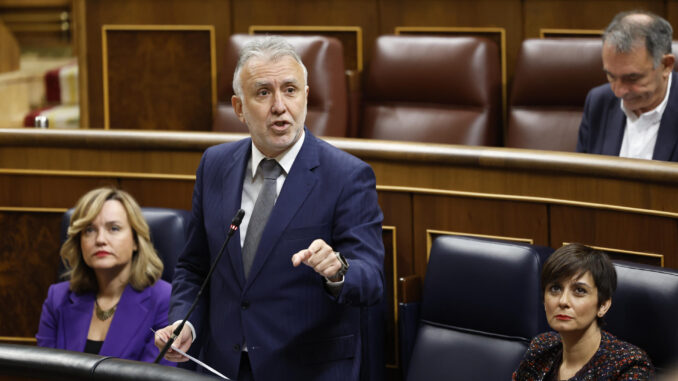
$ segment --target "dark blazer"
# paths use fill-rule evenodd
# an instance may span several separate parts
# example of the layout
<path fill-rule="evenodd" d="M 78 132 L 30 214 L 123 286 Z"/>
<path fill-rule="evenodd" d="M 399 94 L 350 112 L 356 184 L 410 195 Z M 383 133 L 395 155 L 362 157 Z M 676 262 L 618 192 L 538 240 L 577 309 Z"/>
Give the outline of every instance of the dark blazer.
<path fill-rule="evenodd" d="M 601 331 L 601 342 L 599 348 L 589 362 L 582 367 L 570 381 L 592 381 L 601 380 L 612 381 L 619 380 L 630 381 L 635 380 L 644 381 L 653 379 L 654 373 L 654 368 L 645 352 L 632 344 L 619 340 L 612 335 L 605 331 Z M 523 360 L 511 378 L 515 381 L 546 381 L 557 378 L 557 374 L 562 360 L 562 342 L 559 333 L 550 331 L 539 335 L 532 340 Z"/>
<path fill-rule="evenodd" d="M 141 291 L 136 291 L 129 284 L 123 292 L 106 337 L 100 351 L 100 355 L 140 361 L 152 362 L 159 352 L 154 343 L 154 335 L 151 329 L 155 330 L 165 327 L 168 323 L 167 317 L 171 290 L 170 284 L 159 279 L 155 284 Z M 50 286 L 47 297 L 43 305 L 38 332 L 36 336 L 38 346 L 63 349 L 82 352 L 84 349 L 94 307 L 95 295 L 91 293 L 77 294 L 69 290 L 69 282 L 65 281 Z M 175 366 L 176 364 L 163 359 L 162 364 Z"/>
<path fill-rule="evenodd" d="M 587 96 L 583 116 L 579 129 L 577 152 L 619 156 L 626 123 L 626 116 L 620 106 L 621 100 L 614 95 L 608 83 L 592 89 Z M 672 82 L 666 108 L 662 116 L 653 155 L 653 160 L 678 161 L 678 79 L 673 72 Z"/>
<path fill-rule="evenodd" d="M 361 307 L 379 302 L 383 293 L 383 245 L 381 235 L 382 214 L 377 201 L 376 182 L 373 171 L 367 164 L 315 137 L 306 129 L 305 140 L 279 194 L 256 254 L 247 281 L 244 276 L 239 233 L 234 234 L 209 284 L 209 297 L 203 297 L 190 319 L 200 337 L 206 336 L 202 351 L 206 362 L 231 378 L 237 378 L 242 345 L 246 344 L 255 380 L 357 380 L 360 368 L 361 333 L 360 329 Z M 251 153 L 251 138 L 220 145 L 206 149 L 197 171 L 187 245 L 176 266 L 170 313 L 170 322 L 183 318 L 224 241 L 231 219 L 240 207 L 245 170 Z M 350 265 L 340 293 L 335 297 L 326 290 L 323 278 L 307 265 L 292 267 L 291 256 L 320 237 L 346 257 Z"/>

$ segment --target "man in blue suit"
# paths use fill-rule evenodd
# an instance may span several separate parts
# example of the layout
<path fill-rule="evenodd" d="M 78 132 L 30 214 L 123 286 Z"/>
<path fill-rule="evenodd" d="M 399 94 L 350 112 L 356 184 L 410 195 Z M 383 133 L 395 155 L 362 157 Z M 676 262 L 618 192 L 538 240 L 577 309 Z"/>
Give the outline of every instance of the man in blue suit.
<path fill-rule="evenodd" d="M 206 150 L 197 171 L 187 245 L 177 264 L 173 286 L 169 321 L 175 324 L 186 314 L 225 238 L 231 217 L 241 208 L 246 211 L 245 218 L 212 276 L 207 297 L 201 300 L 175 344 L 182 350 L 188 349 L 196 335 L 202 338 L 202 354 L 206 363 L 236 380 L 358 380 L 361 364 L 361 309 L 379 301 L 383 295 L 383 244 L 381 238 L 382 214 L 377 201 L 375 176 L 369 165 L 315 137 L 304 127 L 308 92 L 306 69 L 292 47 L 281 37 L 267 37 L 253 40 L 243 48 L 234 76 L 232 105 L 240 120 L 247 124 L 251 137 L 242 141 L 214 146 Z M 259 222 L 257 205 L 267 185 L 262 177 L 264 159 L 275 159 L 280 175 L 267 175 L 268 181 L 275 181 L 275 200 L 267 221 Z M 253 257 L 248 258 L 248 235 L 255 236 L 258 228 L 264 229 Z M 162 346 L 162 338 L 169 338 L 173 325 L 165 328 L 156 336 L 156 345 Z M 170 350 L 165 357 L 173 361 L 185 360 L 176 352 Z"/>
<path fill-rule="evenodd" d="M 665 19 L 648 12 L 633 11 L 618 14 L 607 28 L 603 36 L 603 49 L 602 53 L 603 67 L 609 82 L 590 91 L 586 100 L 583 118 L 580 124 L 577 151 L 591 153 L 625 157 L 671 161 L 678 161 L 678 83 L 672 74 L 675 58 L 672 52 L 672 27 Z"/>

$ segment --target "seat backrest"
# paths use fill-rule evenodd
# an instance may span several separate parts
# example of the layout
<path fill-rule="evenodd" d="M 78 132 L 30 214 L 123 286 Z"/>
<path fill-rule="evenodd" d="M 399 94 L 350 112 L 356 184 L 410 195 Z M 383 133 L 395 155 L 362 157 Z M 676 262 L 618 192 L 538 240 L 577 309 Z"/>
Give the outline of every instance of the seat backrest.
<path fill-rule="evenodd" d="M 664 370 L 668 368 L 678 366 L 678 326 L 676 322 L 678 317 L 678 271 L 674 270 L 626 262 L 615 262 L 618 280 L 617 289 L 612 298 L 612 305 L 605 317 L 607 323 L 603 328 L 619 338 L 635 345 L 646 351 L 658 371 Z"/>
<path fill-rule="evenodd" d="M 523 41 L 515 69 L 510 99 L 509 116 L 506 143 L 507 147 L 568 151 L 575 152 L 579 126 L 587 93 L 593 88 L 607 82 L 602 67 L 602 42 L 600 38 L 570 38 L 568 39 L 530 39 Z"/>
<path fill-rule="evenodd" d="M 501 66 L 497 44 L 489 39 L 477 37 L 403 36 L 381 36 L 376 41 L 365 81 L 360 136 L 365 138 L 475 145 L 498 145 L 501 141 Z"/>
<path fill-rule="evenodd" d="M 408 380 L 449 380 L 451 375 L 460 380 L 491 380 L 510 379 L 512 373 L 518 366 L 532 338 L 542 329 L 540 317 L 544 315 L 539 283 L 542 261 L 552 250 L 541 252 L 530 245 L 457 236 L 439 236 L 433 243 L 423 289 L 419 330 L 409 365 Z"/>
<path fill-rule="evenodd" d="M 331 37 L 313 35 L 295 36 L 291 35 L 284 37 L 295 49 L 308 71 L 308 84 L 309 88 L 308 103 L 308 110 L 306 124 L 310 131 L 317 136 L 325 136 L 346 137 L 348 132 L 348 98 L 342 46 L 340 41 Z M 230 94 L 228 98 L 219 103 L 213 126 L 213 131 L 234 132 L 248 132 L 246 125 L 238 119 L 231 105 L 232 85 L 233 76 L 241 48 L 249 41 L 259 36 L 239 34 L 233 34 L 229 40 L 225 62 L 220 74 L 220 87 L 223 93 Z"/>
<path fill-rule="evenodd" d="M 179 209 L 142 207 L 142 213 L 150 228 L 151 240 L 158 254 L 164 265 L 163 273 L 161 278 L 166 281 L 171 283 L 175 267 L 177 260 L 183 249 L 186 239 L 186 231 L 190 215 L 189 211 Z M 61 235 L 62 243 L 67 239 L 67 231 L 73 211 L 72 208 L 64 213 L 61 224 Z M 59 273 L 63 273 L 63 266 Z"/>
<path fill-rule="evenodd" d="M 6 344 L 0 343 L 0 379 L 17 381 L 22 380 L 68 380 L 91 381 L 109 380 L 124 381 L 154 381 L 158 380 L 169 381 L 209 381 L 215 379 L 210 376 L 159 364 L 153 364 L 145 362 L 98 355 L 54 348 L 40 347 L 33 345 Z"/>

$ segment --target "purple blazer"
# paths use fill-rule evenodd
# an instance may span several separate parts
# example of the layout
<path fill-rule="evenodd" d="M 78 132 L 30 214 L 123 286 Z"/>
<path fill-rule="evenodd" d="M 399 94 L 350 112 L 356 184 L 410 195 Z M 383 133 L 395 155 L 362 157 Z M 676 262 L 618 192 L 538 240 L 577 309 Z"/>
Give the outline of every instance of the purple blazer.
<path fill-rule="evenodd" d="M 159 351 L 154 344 L 154 335 L 151 329 L 156 330 L 168 326 L 168 314 L 171 284 L 159 279 L 155 284 L 141 291 L 137 291 L 128 285 L 123 292 L 106 337 L 100 351 L 100 355 L 147 362 L 153 362 Z M 43 305 L 38 332 L 36 336 L 38 346 L 70 350 L 80 352 L 84 350 L 94 306 L 95 297 L 93 293 L 76 294 L 69 289 L 69 281 L 50 285 L 47 297 Z M 176 364 L 162 359 L 161 364 L 175 366 Z"/>

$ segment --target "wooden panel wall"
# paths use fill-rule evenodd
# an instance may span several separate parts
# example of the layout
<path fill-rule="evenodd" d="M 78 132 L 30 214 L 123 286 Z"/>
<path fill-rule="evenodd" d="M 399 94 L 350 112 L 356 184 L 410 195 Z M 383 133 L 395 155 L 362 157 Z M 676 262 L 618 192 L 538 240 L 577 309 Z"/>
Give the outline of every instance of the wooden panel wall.
<path fill-rule="evenodd" d="M 678 168 L 677 164 L 591 155 L 508 149 L 340 139 L 327 139 L 333 144 L 367 161 L 375 169 L 380 205 L 384 213 L 385 264 L 389 346 L 386 355 L 388 379 L 398 379 L 399 372 L 397 320 L 398 278 L 416 275 L 423 278 L 426 272 L 428 240 L 435 234 L 454 233 L 527 240 L 536 244 L 557 247 L 564 242 L 579 242 L 620 251 L 617 258 L 678 268 Z M 35 336 L 40 311 L 48 286 L 56 280 L 61 214 L 88 190 L 101 185 L 116 185 L 131 192 L 141 205 L 190 209 L 195 170 L 204 149 L 210 145 L 241 139 L 244 135 L 157 132 L 24 130 L 0 130 L 0 268 L 0 337 L 10 336 L 23 338 Z"/>
<path fill-rule="evenodd" d="M 0 240 L 0 311 L 4 311 L 0 320 L 0 336 L 31 336 L 37 331 L 41 302 L 45 298 L 47 289 L 57 278 L 59 242 L 58 228 L 62 213 L 44 212 L 7 212 L 0 209 L 0 228 L 3 232 L 3 236 Z"/>
<path fill-rule="evenodd" d="M 359 26 L 363 32 L 362 51 L 366 68 L 370 62 L 374 41 L 379 35 L 392 34 L 396 26 L 423 27 L 467 27 L 476 28 L 499 27 L 506 30 L 507 75 L 509 87 L 521 43 L 525 38 L 538 38 L 540 29 L 552 28 L 602 30 L 617 12 L 632 9 L 646 9 L 664 16 L 674 25 L 678 25 L 678 3 L 671 0 L 457 0 L 453 1 L 423 0 L 255 0 L 248 1 L 208 0 L 198 2 L 188 0 L 74 0 L 74 15 L 80 62 L 82 127 L 103 127 L 103 97 L 102 78 L 101 27 L 106 24 L 191 25 L 214 25 L 218 68 L 222 65 L 228 37 L 234 33 L 247 33 L 250 25 L 307 26 Z M 222 86 L 219 90 L 218 101 L 225 102 L 229 90 Z M 221 78 L 217 71 L 217 83 L 227 83 L 230 79 Z"/>
<path fill-rule="evenodd" d="M 666 17 L 666 4 L 671 2 L 667 0 L 625 0 L 603 1 L 573 0 L 523 0 L 523 14 L 524 38 L 538 38 L 540 28 L 569 29 L 604 29 L 617 12 L 638 9 L 644 9 Z"/>
<path fill-rule="evenodd" d="M 213 57 L 215 53 L 213 30 L 207 26 L 171 26 L 157 27 L 144 25 L 126 27 L 106 26 L 103 33 L 104 49 L 104 127 L 110 128 L 173 130 L 211 130 L 216 103 L 216 74 Z M 155 101 L 143 102 L 150 99 Z"/>
<path fill-rule="evenodd" d="M 239 1 L 234 1 L 232 10 L 233 16 L 233 28 L 232 33 L 247 33 L 250 25 L 306 26 L 360 26 L 363 34 L 363 42 L 372 41 L 380 34 L 378 21 L 381 17 L 376 1 L 350 0 L 334 1 L 330 0 L 308 1 L 282 0 L 278 1 L 262 0 L 252 0 L 247 2 Z M 363 46 L 363 53 L 370 53 L 372 46 Z M 353 68 L 347 64 L 346 69 Z"/>
<path fill-rule="evenodd" d="M 76 53 L 72 48 L 72 29 L 71 25 L 72 19 L 71 11 L 72 5 L 72 0 L 0 0 L 0 18 L 16 39 L 23 52 L 29 51 L 33 53 L 43 54 L 45 53 L 49 56 L 67 56 Z"/>
<path fill-rule="evenodd" d="M 0 18 L 0 73 L 18 70 L 20 65 L 19 66 L 20 53 L 19 46 L 16 39 Z"/>
<path fill-rule="evenodd" d="M 678 246 L 678 219 L 631 213 L 613 210 L 598 210 L 586 208 L 567 206 L 552 206 L 551 211 L 551 233 L 550 241 L 554 248 L 568 242 L 580 242 L 594 244 L 601 247 L 623 249 L 615 255 L 617 258 L 655 265 L 673 268 L 678 268 L 678 263 L 675 256 L 671 254 Z"/>
<path fill-rule="evenodd" d="M 213 25 L 215 29 L 215 37 L 217 49 L 217 67 L 225 55 L 225 49 L 221 48 L 231 33 L 231 0 L 203 0 L 199 1 L 185 0 L 74 0 L 74 12 L 76 19 L 76 36 L 80 53 L 78 57 L 80 72 L 81 126 L 100 128 L 104 127 L 102 60 L 102 36 L 101 29 L 103 25 Z M 178 91 L 175 96 L 182 96 Z"/>

